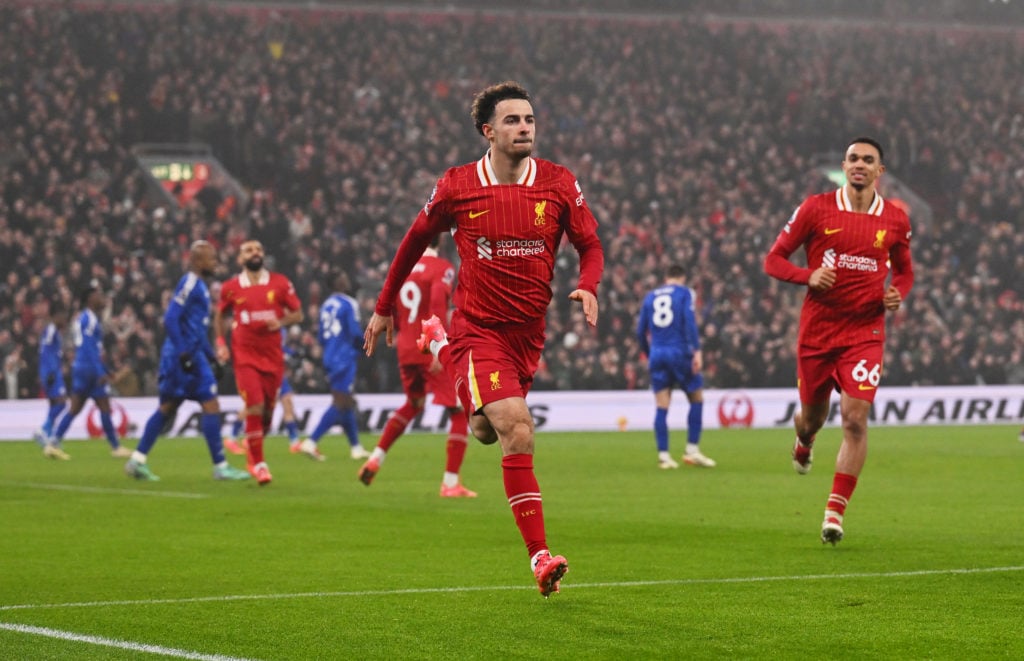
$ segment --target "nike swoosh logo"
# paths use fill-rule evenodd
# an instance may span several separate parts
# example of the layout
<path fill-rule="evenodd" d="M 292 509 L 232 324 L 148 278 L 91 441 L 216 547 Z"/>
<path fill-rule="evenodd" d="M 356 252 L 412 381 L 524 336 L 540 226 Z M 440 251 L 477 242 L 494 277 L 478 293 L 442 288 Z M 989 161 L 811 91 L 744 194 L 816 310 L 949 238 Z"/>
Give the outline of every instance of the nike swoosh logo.
<path fill-rule="evenodd" d="M 835 233 L 840 232 L 844 229 L 842 228 L 827 228 L 823 231 L 825 235 L 830 235 Z M 471 216 L 472 218 L 472 213 Z"/>
<path fill-rule="evenodd" d="M 474 219 L 487 213 L 489 213 L 489 209 L 477 212 L 471 211 L 468 214 L 468 215 L 470 219 Z"/>
<path fill-rule="evenodd" d="M 869 390 L 874 390 L 875 388 L 876 387 L 870 386 L 866 386 L 863 384 L 858 384 L 858 390 L 864 391 Z"/>

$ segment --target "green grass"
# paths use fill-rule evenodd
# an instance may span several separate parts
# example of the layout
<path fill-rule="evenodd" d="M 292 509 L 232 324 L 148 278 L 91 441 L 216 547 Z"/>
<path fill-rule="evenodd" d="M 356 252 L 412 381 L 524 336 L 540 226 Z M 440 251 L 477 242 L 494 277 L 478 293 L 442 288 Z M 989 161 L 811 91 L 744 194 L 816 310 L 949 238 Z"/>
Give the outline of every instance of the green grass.
<path fill-rule="evenodd" d="M 463 470 L 465 484 L 481 493 L 477 500 L 446 501 L 436 495 L 445 458 L 442 436 L 407 435 L 394 449 L 372 488 L 362 486 L 342 441 L 329 437 L 322 446 L 329 459 L 319 464 L 288 453 L 284 439 L 268 439 L 273 485 L 213 482 L 204 445 L 198 440 L 161 439 L 150 459 L 160 483 L 133 483 L 101 442 L 68 443 L 71 462 L 48 462 L 31 443 L 0 443 L 0 625 L 25 625 L 204 654 L 257 659 L 382 659 L 891 658 L 1024 658 L 1024 528 L 1021 524 L 1024 449 L 1013 426 L 872 429 L 870 457 L 844 522 L 847 538 L 835 548 L 820 544 L 818 533 L 840 433 L 832 426 L 819 436 L 814 471 L 803 477 L 791 470 L 789 430 L 706 432 L 703 449 L 720 464 L 714 469 L 657 470 L 651 433 L 540 434 L 536 461 L 552 550 L 568 557 L 571 569 L 560 593 L 545 601 L 534 588 L 526 554 L 502 490 L 498 448 L 470 445 Z M 154 659 L 154 655 L 0 628 L 0 657 L 14 659 Z M 675 449 L 681 452 L 683 434 L 675 432 Z"/>

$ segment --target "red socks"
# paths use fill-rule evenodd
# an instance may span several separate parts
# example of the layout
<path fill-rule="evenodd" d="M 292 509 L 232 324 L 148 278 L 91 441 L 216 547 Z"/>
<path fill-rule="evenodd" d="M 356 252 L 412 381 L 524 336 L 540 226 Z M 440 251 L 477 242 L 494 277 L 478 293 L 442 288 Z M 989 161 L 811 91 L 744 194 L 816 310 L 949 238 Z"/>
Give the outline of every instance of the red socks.
<path fill-rule="evenodd" d="M 264 461 L 263 445 L 264 435 L 263 419 L 262 415 L 245 415 L 245 428 L 249 465 L 253 466 Z"/>
<path fill-rule="evenodd" d="M 540 490 L 533 471 L 533 456 L 525 454 L 513 454 L 502 457 L 502 465 L 505 490 L 516 522 L 531 558 L 538 552 L 547 549 Z"/>
<path fill-rule="evenodd" d="M 404 432 L 409 423 L 417 414 L 419 409 L 415 408 L 412 403 L 407 400 L 398 410 L 394 411 L 388 419 L 377 445 L 381 450 L 387 452 L 394 443 Z"/>
<path fill-rule="evenodd" d="M 828 499 L 826 507 L 826 511 L 834 512 L 841 517 L 844 515 L 846 507 L 851 496 L 857 484 L 857 477 L 847 474 L 837 472 L 834 476 L 832 491 Z"/>
<path fill-rule="evenodd" d="M 458 410 L 450 414 L 450 425 L 447 443 L 447 453 L 446 472 L 458 474 L 467 448 L 468 418 L 464 410 Z"/>

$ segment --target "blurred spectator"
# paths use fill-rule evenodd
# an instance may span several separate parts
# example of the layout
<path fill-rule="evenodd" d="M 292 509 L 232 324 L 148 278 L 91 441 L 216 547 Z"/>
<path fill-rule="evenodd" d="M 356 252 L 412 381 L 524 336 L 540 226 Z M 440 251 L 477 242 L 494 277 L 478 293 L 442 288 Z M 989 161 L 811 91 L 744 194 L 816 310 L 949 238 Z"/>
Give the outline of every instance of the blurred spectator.
<path fill-rule="evenodd" d="M 665 15 L 614 13 L 623 3 L 575 0 L 568 11 L 546 13 L 548 3 L 532 0 L 520 21 L 504 22 L 475 10 L 443 9 L 424 31 L 424 13 L 299 9 L 278 12 L 290 35 L 278 57 L 266 47 L 266 13 L 170 4 L 104 11 L 87 6 L 11 2 L 0 5 L 0 200 L 0 347 L 7 383 L 17 373 L 16 396 L 40 396 L 33 369 L 12 366 L 30 360 L 50 300 L 71 307 L 82 286 L 97 277 L 111 296 L 107 352 L 120 394 L 155 394 L 156 353 L 162 340 L 158 312 L 183 270 L 183 250 L 196 238 L 209 239 L 226 253 L 218 279 L 227 278 L 242 237 L 259 238 L 309 306 L 323 296 L 324 273 L 341 264 L 358 284 L 365 321 L 395 246 L 444 165 L 478 159 L 484 144 L 463 126 L 467 93 L 515 73 L 534 93 L 539 121 L 558 128 L 544 133 L 537 154 L 564 163 L 577 173 L 601 226 L 608 267 L 600 292 L 600 332 L 587 331 L 564 298 L 573 287 L 574 255 L 560 253 L 549 320 L 549 343 L 537 388 L 648 388 L 646 369 L 630 332 L 643 294 L 668 262 L 686 263 L 698 300 L 708 388 L 793 386 L 797 292 L 761 275 L 758 259 L 804 195 L 831 187 L 803 154 L 827 153 L 836 135 L 875 135 L 886 145 L 889 169 L 933 206 L 930 224 L 911 211 L 918 282 L 898 315 L 886 361 L 886 384 L 1021 383 L 1024 342 L 1024 92 L 1017 81 L 1024 62 L 1019 30 L 965 25 L 972 20 L 1020 26 L 1024 3 L 871 1 L 857 13 L 873 12 L 879 22 L 853 22 L 848 4 L 833 0 L 741 0 L 730 17 L 712 0 L 637 0 L 630 7 Z M 129 149 L 139 141 L 204 142 L 252 194 L 247 208 L 225 206 L 211 189 L 179 209 L 152 205 Z M 291 338 L 290 376 L 298 391 L 326 391 L 309 322 Z M 393 352 L 359 364 L 358 392 L 398 391 Z M 856 100 L 869 94 L 874 101 L 868 114 Z M 769 12 L 772 22 L 743 18 Z"/>

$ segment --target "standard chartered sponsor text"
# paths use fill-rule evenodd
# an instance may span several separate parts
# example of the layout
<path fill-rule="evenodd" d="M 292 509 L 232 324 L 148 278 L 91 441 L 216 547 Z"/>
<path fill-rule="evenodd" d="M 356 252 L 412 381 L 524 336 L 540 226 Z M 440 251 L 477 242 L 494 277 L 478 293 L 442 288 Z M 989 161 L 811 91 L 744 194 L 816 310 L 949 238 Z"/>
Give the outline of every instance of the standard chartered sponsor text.
<path fill-rule="evenodd" d="M 844 254 L 839 255 L 837 267 L 853 270 L 868 271 L 878 271 L 878 264 L 876 260 L 868 257 Z"/>
<path fill-rule="evenodd" d="M 507 240 L 497 240 L 494 244 L 494 252 L 496 256 L 515 257 L 527 256 L 540 254 L 545 251 L 545 245 L 543 240 L 537 239 L 528 240 L 526 239 L 511 239 Z"/>

